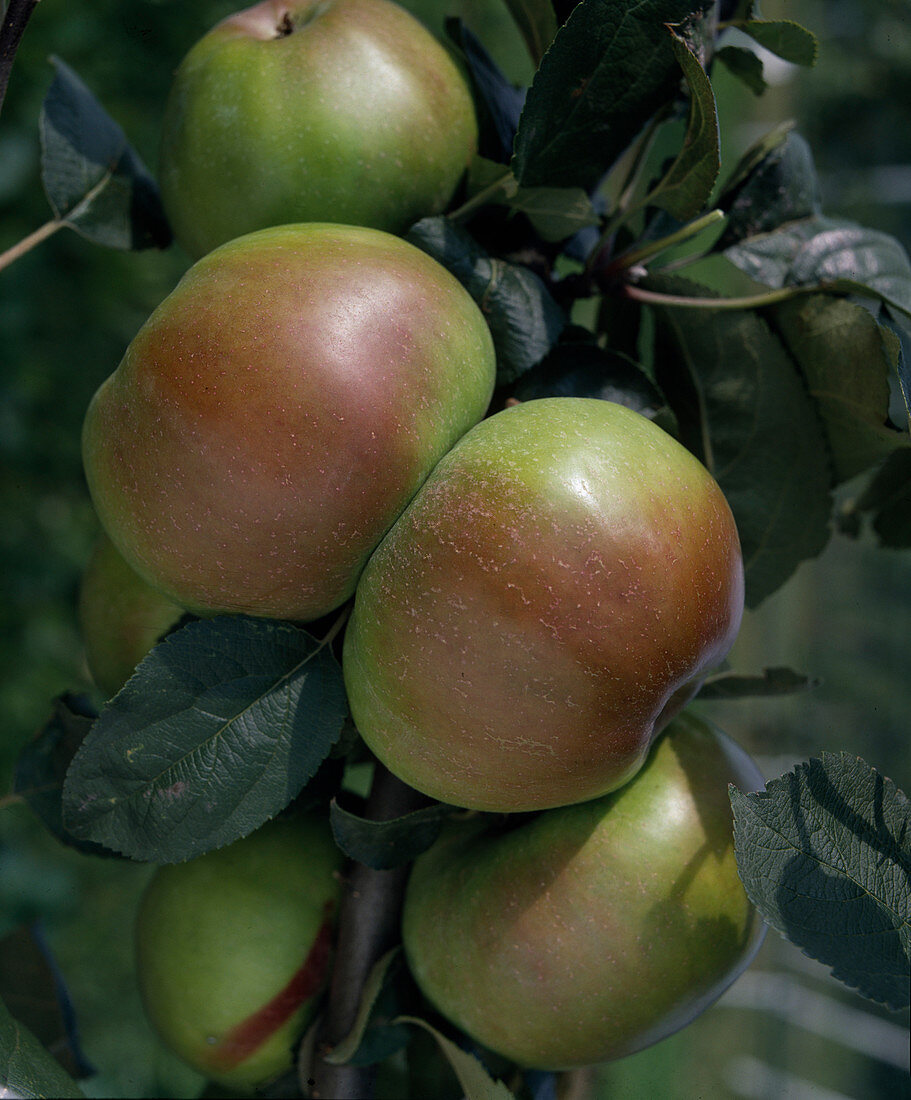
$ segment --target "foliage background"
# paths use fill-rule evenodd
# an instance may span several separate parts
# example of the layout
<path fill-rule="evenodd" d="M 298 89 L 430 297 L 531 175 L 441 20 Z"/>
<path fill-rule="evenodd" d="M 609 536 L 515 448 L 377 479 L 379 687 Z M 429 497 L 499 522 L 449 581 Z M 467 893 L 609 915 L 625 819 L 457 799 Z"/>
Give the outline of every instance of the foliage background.
<path fill-rule="evenodd" d="M 65 230 L 0 274 L 0 624 L 0 792 L 8 790 L 11 762 L 47 714 L 51 697 L 67 689 L 89 690 L 74 613 L 79 577 L 96 531 L 81 472 L 78 439 L 85 406 L 152 308 L 166 295 L 188 263 L 180 252 L 123 254 L 98 249 Z M 908 557 L 836 538 L 821 559 L 804 565 L 775 597 L 748 617 L 731 662 L 740 671 L 758 671 L 763 665 L 788 664 L 823 680 L 816 692 L 787 699 L 706 705 L 706 713 L 749 747 L 770 777 L 823 748 L 855 752 L 910 790 L 911 760 L 907 731 L 911 684 L 907 671 L 911 567 Z M 907 1020 L 883 1013 L 837 986 L 821 968 L 772 935 L 753 969 L 719 1004 L 683 1033 L 635 1057 L 591 1073 L 588 1083 L 597 1096 L 872 1098 L 911 1095 L 907 1072 Z M 773 86 L 761 101 L 717 73 L 724 162 L 729 168 L 753 138 L 783 118 L 794 117 L 816 153 L 827 211 L 894 234 L 911 250 L 911 4 L 906 0 L 765 0 L 763 15 L 798 19 L 820 35 L 820 64 L 807 74 L 772 60 L 766 69 Z M 149 869 L 86 859 L 63 851 L 39 830 L 21 806 L 0 809 L 0 936 L 22 921 L 41 920 L 71 990 L 89 1058 L 100 1070 L 85 1089 L 90 1096 L 196 1095 L 202 1081 L 163 1052 L 142 1021 L 132 979 L 131 913 Z M 57 54 L 82 76 L 155 171 L 161 106 L 174 67 L 192 43 L 220 17 L 241 6 L 237 0 L 97 0 L 91 7 L 43 0 L 26 30 L 0 120 L 0 250 L 18 241 L 50 215 L 40 187 L 37 118 L 53 73 L 46 58 Z M 531 72 L 502 0 L 408 0 L 407 5 L 438 30 L 446 14 L 461 14 L 517 83 Z"/>

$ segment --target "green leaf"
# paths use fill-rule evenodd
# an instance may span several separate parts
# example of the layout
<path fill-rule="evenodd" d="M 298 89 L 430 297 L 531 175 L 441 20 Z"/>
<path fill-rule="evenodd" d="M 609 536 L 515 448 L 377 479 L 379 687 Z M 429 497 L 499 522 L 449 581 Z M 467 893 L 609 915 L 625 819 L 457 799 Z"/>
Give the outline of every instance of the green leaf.
<path fill-rule="evenodd" d="M 557 22 L 551 0 L 505 0 L 506 5 L 524 40 L 534 65 L 537 67 L 557 32 Z"/>
<path fill-rule="evenodd" d="M 744 555 L 747 604 L 753 608 L 783 584 L 801 561 L 818 555 L 829 540 L 830 476 L 826 446 L 816 411 L 785 348 L 760 315 L 752 311 L 672 308 L 664 305 L 657 310 L 656 378 L 678 418 L 682 441 L 702 459 L 722 487 L 735 516 Z M 681 278 L 662 277 L 648 280 L 648 288 L 678 296 L 709 297 L 706 289 Z"/>
<path fill-rule="evenodd" d="M 161 204 L 156 183 L 118 125 L 108 115 L 75 73 L 58 58 L 51 59 L 57 73 L 41 109 L 42 181 L 55 217 L 95 243 L 119 249 L 165 248 L 172 237 Z"/>
<path fill-rule="evenodd" d="M 896 372 L 901 346 L 895 333 L 879 324 L 865 308 L 847 300 L 818 295 L 787 301 L 773 308 L 774 326 L 804 377 L 824 424 L 837 481 L 844 481 L 877 464 L 898 447 L 911 447 L 909 436 L 889 426 L 890 376 Z"/>
<path fill-rule="evenodd" d="M 764 68 L 762 60 L 750 49 L 734 46 L 724 46 L 715 51 L 714 58 L 725 66 L 731 74 L 739 80 L 756 95 L 761 95 L 768 89 L 764 76 Z"/>
<path fill-rule="evenodd" d="M 818 40 L 814 34 L 796 22 L 789 20 L 762 20 L 750 19 L 734 24 L 766 49 L 789 62 L 806 67 L 814 67 L 818 56 Z"/>
<path fill-rule="evenodd" d="M 905 250 L 899 242 L 889 235 L 842 220 L 814 216 L 784 225 L 773 232 L 750 237 L 726 249 L 723 254 L 753 279 L 773 287 L 826 283 L 828 288 L 845 293 L 859 293 L 874 297 L 911 317 L 911 263 Z"/>
<path fill-rule="evenodd" d="M 34 1098 L 82 1098 L 84 1094 L 76 1083 L 41 1045 L 31 1032 L 16 1021 L 0 999 L 0 1096 L 30 1100 Z"/>
<path fill-rule="evenodd" d="M 775 230 L 783 224 L 810 217 L 818 213 L 820 208 L 820 189 L 811 151 L 806 141 L 792 130 L 792 124 L 788 123 L 768 134 L 744 154 L 717 203 L 729 215 L 725 229 L 714 248 L 724 250 L 738 241 Z"/>
<path fill-rule="evenodd" d="M 764 668 L 762 675 L 754 676 L 732 673 L 723 673 L 707 678 L 699 690 L 697 697 L 700 701 L 711 700 L 723 700 L 754 697 L 773 697 L 793 694 L 811 690 L 818 686 L 819 681 L 785 667 Z"/>
<path fill-rule="evenodd" d="M 14 773 L 13 790 L 22 797 L 45 826 L 59 841 L 84 853 L 109 857 L 115 854 L 100 845 L 77 839 L 64 828 L 62 813 L 62 800 L 64 781 L 70 763 L 89 732 L 97 716 L 83 697 L 65 695 L 54 701 L 51 716 L 36 736 L 24 748 L 17 761 Z"/>
<path fill-rule="evenodd" d="M 491 332 L 497 356 L 498 385 L 513 381 L 540 361 L 556 342 L 565 324 L 565 316 L 540 278 L 528 269 L 490 256 L 468 232 L 444 216 L 420 220 L 408 232 L 407 239 L 434 258 L 454 274 L 470 293 L 484 314 Z"/>
<path fill-rule="evenodd" d="M 872 525 L 882 546 L 897 549 L 911 548 L 911 450 L 904 448 L 893 453 L 880 468 L 854 505 L 854 510 L 862 514 L 869 513 L 872 517 Z"/>
<path fill-rule="evenodd" d="M 697 215 L 706 205 L 720 170 L 719 133 L 714 93 L 711 84 L 697 57 L 682 38 L 669 28 L 674 54 L 683 71 L 690 93 L 689 117 L 683 145 L 671 167 L 648 197 L 649 204 L 659 207 L 681 221 L 687 221 Z"/>
<path fill-rule="evenodd" d="M 554 242 L 562 241 L 583 229 L 599 223 L 599 218 L 587 193 L 580 188 L 517 188 L 511 197 L 504 199 L 504 203 L 512 209 L 526 214 L 537 232 L 545 241 Z"/>
<path fill-rule="evenodd" d="M 675 100 L 679 85 L 679 64 L 664 24 L 678 24 L 709 6 L 690 0 L 641 0 L 633 5 L 624 0 L 582 0 L 556 35 L 537 72 L 528 93 L 516 136 L 513 170 L 521 186 L 579 186 L 590 191 L 657 111 Z"/>
<path fill-rule="evenodd" d="M 435 842 L 445 821 L 460 811 L 453 807 L 439 803 L 416 810 L 395 819 L 380 821 L 367 819 L 346 810 L 334 800 L 330 804 L 330 822 L 337 845 L 348 857 L 376 870 L 387 870 L 409 863 Z"/>
<path fill-rule="evenodd" d="M 191 622 L 162 641 L 139 665 L 136 673 L 105 708 L 73 760 L 64 787 L 64 824 L 78 837 L 100 843 L 133 859 L 167 863 L 186 860 L 245 836 L 286 807 L 312 777 L 341 733 L 347 709 L 340 667 L 330 651 L 305 632 L 287 623 L 237 616 Z"/>
<path fill-rule="evenodd" d="M 372 1055 L 368 1060 L 358 1056 L 364 1054 L 364 1046 L 371 1045 L 365 1042 L 369 1024 L 382 991 L 401 965 L 401 946 L 395 946 L 384 954 L 372 967 L 363 988 L 355 1019 L 349 1034 L 328 1053 L 323 1055 L 324 1060 L 332 1064 L 369 1064 L 375 1060 Z M 404 1024 L 394 1023 L 372 1029 L 376 1031 L 382 1031 L 394 1048 L 385 1050 L 382 1058 L 407 1044 L 407 1029 Z"/>
<path fill-rule="evenodd" d="M 749 896 L 767 922 L 811 956 L 831 967 L 834 976 L 866 997 L 896 1010 L 908 1006 L 911 980 L 911 805 L 903 792 L 859 758 L 825 753 L 768 784 L 766 792 L 745 794 L 732 787 L 735 845 L 739 871 Z"/>
<path fill-rule="evenodd" d="M 462 1050 L 427 1022 L 414 1016 L 399 1016 L 396 1021 L 413 1025 L 422 1028 L 433 1037 L 455 1073 L 464 1092 L 465 1100 L 514 1100 L 513 1094 L 502 1081 L 495 1081 L 488 1073 L 480 1061 L 471 1054 Z"/>

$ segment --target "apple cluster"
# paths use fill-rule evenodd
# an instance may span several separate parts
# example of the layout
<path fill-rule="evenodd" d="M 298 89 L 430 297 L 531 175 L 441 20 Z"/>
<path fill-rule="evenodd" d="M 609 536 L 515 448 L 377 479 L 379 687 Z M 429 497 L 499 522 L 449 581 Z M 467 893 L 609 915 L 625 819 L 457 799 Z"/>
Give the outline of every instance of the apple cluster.
<path fill-rule="evenodd" d="M 471 812 L 415 862 L 405 901 L 402 942 L 414 977 L 432 1006 L 477 1041 L 524 1066 L 560 1069 L 623 1056 L 676 1031 L 711 1003 L 750 961 L 762 934 L 733 862 L 728 783 L 754 790 L 763 781 L 748 758 L 717 730 L 681 710 L 734 641 L 743 608 L 743 568 L 735 521 L 716 481 L 688 450 L 643 415 L 604 400 L 552 397 L 497 408 L 495 350 L 483 312 L 451 273 L 397 233 L 449 205 L 478 140 L 470 90 L 450 55 L 415 19 L 386 0 L 267 0 L 222 22 L 193 48 L 178 71 L 164 119 L 162 194 L 178 240 L 196 261 L 135 337 L 118 368 L 99 388 L 86 414 L 82 449 L 88 486 L 105 534 L 86 575 L 80 609 L 90 666 L 101 689 L 113 695 L 146 651 L 183 616 L 246 615 L 308 623 L 350 606 L 341 656 L 351 715 L 371 754 L 419 792 Z M 222 1083 L 248 1088 L 282 1072 L 324 986 L 338 887 L 338 855 L 322 816 L 275 821 L 228 848 L 155 872 L 138 917 L 139 974 L 150 1019 L 179 1055 Z"/>

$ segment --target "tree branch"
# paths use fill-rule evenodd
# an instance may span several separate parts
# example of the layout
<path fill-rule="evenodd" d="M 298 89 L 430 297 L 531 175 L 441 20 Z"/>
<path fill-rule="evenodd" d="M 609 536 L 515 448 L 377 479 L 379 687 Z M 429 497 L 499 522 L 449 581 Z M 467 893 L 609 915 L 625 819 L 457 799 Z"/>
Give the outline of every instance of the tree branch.
<path fill-rule="evenodd" d="M 13 61 L 26 26 L 39 0 L 9 0 L 0 31 L 0 111 L 2 109 Z"/>
<path fill-rule="evenodd" d="M 311 1097 L 338 1100 L 366 1100 L 373 1095 L 374 1066 L 330 1065 L 322 1057 L 347 1036 L 354 1024 L 366 980 L 375 962 L 390 948 L 399 942 L 402 899 L 409 865 L 381 872 L 352 861 L 348 867 L 340 910 L 338 940 L 326 1014 L 314 1057 L 309 1068 L 301 1066 L 301 1078 Z M 377 762 L 371 793 L 363 816 L 376 821 L 392 820 L 427 804 L 427 798 L 405 784 Z"/>

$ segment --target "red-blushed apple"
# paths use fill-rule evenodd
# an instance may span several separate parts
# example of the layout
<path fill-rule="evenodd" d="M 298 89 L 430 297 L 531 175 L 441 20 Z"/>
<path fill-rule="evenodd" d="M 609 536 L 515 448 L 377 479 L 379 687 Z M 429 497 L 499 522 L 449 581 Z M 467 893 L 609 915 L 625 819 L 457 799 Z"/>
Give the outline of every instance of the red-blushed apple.
<path fill-rule="evenodd" d="M 411 786 L 446 803 L 488 811 L 526 811 L 563 805 L 600 796 L 630 779 L 642 764 L 655 730 L 692 695 L 691 683 L 725 656 L 738 630 L 743 607 L 743 568 L 736 526 L 723 494 L 702 463 L 660 428 L 633 411 L 595 398 L 547 398 L 513 406 L 478 424 L 444 457 L 371 559 L 359 583 L 345 642 L 343 666 L 352 715 L 367 744 L 386 766 Z"/>
<path fill-rule="evenodd" d="M 735 859 L 728 783 L 746 790 L 762 789 L 762 776 L 745 752 L 713 726 L 686 713 L 678 716 L 657 740 L 644 767 L 626 786 L 597 800 L 547 811 L 500 832 L 484 819 L 455 828 L 415 862 L 406 892 L 403 925 L 404 949 L 414 977 L 425 995 L 442 1014 L 484 1046 L 524 1066 L 562 1070 L 623 1057 L 654 1043 L 685 1026 L 719 997 L 750 963 L 765 931 L 739 880 Z"/>
<path fill-rule="evenodd" d="M 100 387 L 88 408 L 83 433 L 84 466 L 95 508 L 110 538 L 137 573 L 182 606 L 199 613 L 240 613 L 296 620 L 316 619 L 350 598 L 363 564 L 438 460 L 485 413 L 494 386 L 495 362 L 492 341 L 482 313 L 456 279 L 434 260 L 407 242 L 378 230 L 311 223 L 263 230 L 224 245 L 195 264 L 139 331 L 118 368 Z"/>
<path fill-rule="evenodd" d="M 79 595 L 78 614 L 88 668 L 95 683 L 108 697 L 116 694 L 134 671 L 136 666 L 160 639 L 185 614 L 184 609 L 146 583 L 126 562 L 103 532 L 97 540 L 82 578 Z"/>
<path fill-rule="evenodd" d="M 341 859 L 324 816 L 308 815 L 270 822 L 243 840 L 185 863 L 156 868 L 140 903 L 136 924 L 137 974 L 144 1006 L 151 1023 L 168 1047 L 195 1069 L 232 1088 L 254 1088 L 292 1067 L 294 1045 L 314 1014 L 329 973 Z"/>
<path fill-rule="evenodd" d="M 164 205 L 178 241 L 195 258 L 234 237 L 263 227 L 297 221 L 345 222 L 403 233 L 411 223 L 445 209 L 477 146 L 477 124 L 469 87 L 449 53 L 417 19 L 389 0 L 266 0 L 224 19 L 193 47 L 177 71 L 164 116 L 160 162 L 160 181 Z"/>

